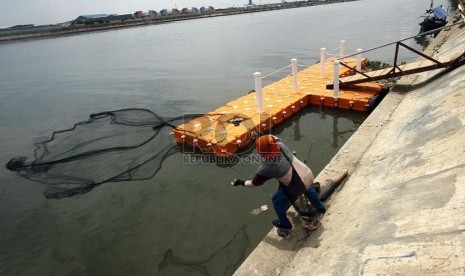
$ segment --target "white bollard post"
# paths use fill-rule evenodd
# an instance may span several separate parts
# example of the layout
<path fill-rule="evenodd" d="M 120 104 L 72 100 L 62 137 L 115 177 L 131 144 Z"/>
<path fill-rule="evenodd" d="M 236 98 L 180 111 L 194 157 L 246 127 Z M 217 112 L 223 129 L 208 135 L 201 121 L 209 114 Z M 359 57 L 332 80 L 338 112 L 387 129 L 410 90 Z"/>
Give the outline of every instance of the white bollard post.
<path fill-rule="evenodd" d="M 361 50 L 360 48 L 356 50 L 357 54 L 357 68 L 356 66 L 357 71 L 361 71 L 362 69 L 361 63 L 362 57 L 362 53 L 361 55 L 362 49 Z"/>
<path fill-rule="evenodd" d="M 320 78 L 324 78 L 325 64 L 326 52 L 326 48 L 321 48 L 320 51 Z"/>
<path fill-rule="evenodd" d="M 340 57 L 342 60 L 342 58 L 345 54 L 345 40 L 341 40 L 340 43 Z"/>
<path fill-rule="evenodd" d="M 294 93 L 298 93 L 298 81 L 297 76 L 298 72 L 297 65 L 297 59 L 293 58 L 294 59 L 291 59 L 293 82 L 293 89 Z"/>
<path fill-rule="evenodd" d="M 256 72 L 252 75 L 254 76 L 255 84 L 256 99 L 257 105 L 257 112 L 261 114 L 262 112 L 263 114 L 263 106 L 262 93 L 261 74 L 260 72 Z"/>
<path fill-rule="evenodd" d="M 337 107 L 337 103 L 339 96 L 339 64 L 340 64 L 339 60 L 335 60 L 333 63 L 334 67 L 334 71 L 333 90 L 333 94 L 334 100 Z"/>

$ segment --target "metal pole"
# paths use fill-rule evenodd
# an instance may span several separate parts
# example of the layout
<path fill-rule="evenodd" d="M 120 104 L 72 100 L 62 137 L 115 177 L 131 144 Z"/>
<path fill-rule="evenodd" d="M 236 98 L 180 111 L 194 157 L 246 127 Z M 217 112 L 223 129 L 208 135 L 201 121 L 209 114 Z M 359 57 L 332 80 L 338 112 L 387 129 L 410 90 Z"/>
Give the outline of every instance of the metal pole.
<path fill-rule="evenodd" d="M 261 74 L 260 72 L 256 72 L 252 75 L 254 76 L 255 84 L 256 99 L 257 105 L 257 112 L 261 114 L 262 112 L 263 114 L 263 106 L 262 93 Z"/>
<path fill-rule="evenodd" d="M 294 93 L 298 93 L 298 84 L 297 73 L 298 75 L 297 68 L 297 59 L 293 58 L 294 59 L 291 59 L 293 82 L 293 89 Z"/>
<path fill-rule="evenodd" d="M 320 78 L 324 78 L 325 65 L 326 49 L 327 48 L 321 48 L 320 51 Z"/>
<path fill-rule="evenodd" d="M 361 63 L 362 57 L 362 53 L 361 55 L 362 49 L 361 50 L 360 48 L 356 50 L 357 54 L 357 68 L 356 66 L 357 71 L 361 71 L 362 69 Z"/>
<path fill-rule="evenodd" d="M 334 67 L 334 71 L 333 90 L 333 94 L 334 100 L 337 106 L 337 102 L 339 97 L 339 64 L 340 64 L 339 60 L 335 60 L 333 63 Z"/>

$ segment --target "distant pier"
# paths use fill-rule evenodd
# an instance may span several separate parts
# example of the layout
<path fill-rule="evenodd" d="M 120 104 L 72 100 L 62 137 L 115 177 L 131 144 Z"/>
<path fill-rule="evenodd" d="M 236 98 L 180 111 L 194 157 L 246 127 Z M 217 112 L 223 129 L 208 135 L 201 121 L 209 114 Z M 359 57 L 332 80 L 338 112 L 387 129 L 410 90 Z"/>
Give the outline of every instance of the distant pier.
<path fill-rule="evenodd" d="M 141 18 L 136 18 L 114 21 L 109 21 L 106 19 L 95 19 L 92 24 L 76 24 L 75 20 L 63 23 L 37 26 L 30 24 L 19 25 L 5 28 L 0 28 L 0 43 L 5 42 L 12 42 L 20 40 L 26 40 L 41 39 L 73 35 L 84 34 L 97 31 L 107 31 L 125 28 L 139 27 L 195 19 L 202 19 L 216 17 L 270 11 L 277 10 L 290 9 L 346 2 L 357 1 L 359 0 L 327 0 L 323 1 L 317 0 L 309 1 L 296 1 L 270 4 L 256 5 L 251 5 L 219 9 L 215 9 L 204 13 L 195 13 L 185 14 L 180 11 L 171 15 Z"/>

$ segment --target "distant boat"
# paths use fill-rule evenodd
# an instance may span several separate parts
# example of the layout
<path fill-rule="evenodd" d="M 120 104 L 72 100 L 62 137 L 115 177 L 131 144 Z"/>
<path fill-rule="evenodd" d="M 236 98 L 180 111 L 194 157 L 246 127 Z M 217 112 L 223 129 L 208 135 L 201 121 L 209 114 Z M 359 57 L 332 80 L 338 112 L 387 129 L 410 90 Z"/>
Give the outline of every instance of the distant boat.
<path fill-rule="evenodd" d="M 429 31 L 445 26 L 447 23 L 447 13 L 442 7 L 442 5 L 437 7 L 433 8 L 433 1 L 431 1 L 430 9 L 428 9 L 422 17 L 425 17 L 423 21 L 418 24 L 421 26 L 420 32 L 425 32 Z"/>

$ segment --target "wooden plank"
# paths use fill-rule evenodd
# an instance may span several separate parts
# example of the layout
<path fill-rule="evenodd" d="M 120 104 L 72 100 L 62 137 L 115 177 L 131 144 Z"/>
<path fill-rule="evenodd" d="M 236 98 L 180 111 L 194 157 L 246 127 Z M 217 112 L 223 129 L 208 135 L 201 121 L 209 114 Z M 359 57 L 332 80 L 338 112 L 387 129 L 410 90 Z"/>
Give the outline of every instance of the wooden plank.
<path fill-rule="evenodd" d="M 367 72 L 371 74 L 366 74 L 372 77 L 376 77 L 381 75 L 385 75 L 386 74 L 392 70 L 392 66 L 391 68 L 387 68 L 383 69 L 370 72 Z"/>
<path fill-rule="evenodd" d="M 416 73 L 427 71 L 436 68 L 440 68 L 441 65 L 430 60 L 425 59 L 427 60 L 423 60 L 411 63 L 399 65 L 393 74 L 387 74 L 392 71 L 393 67 L 388 68 L 369 72 L 364 73 L 371 78 L 368 78 L 361 74 L 357 74 L 352 76 L 341 78 L 340 81 L 344 84 L 352 84 L 371 81 L 374 80 L 379 80 L 387 78 L 396 77 Z M 328 84 L 328 88 L 332 87 L 332 84 Z"/>
<path fill-rule="evenodd" d="M 439 61 L 437 62 L 433 61 L 425 58 L 415 62 L 399 65 L 395 69 L 393 73 L 393 67 L 388 68 L 364 73 L 364 75 L 358 73 L 352 76 L 340 78 L 340 82 L 344 85 L 355 84 L 379 80 L 396 77 L 423 72 L 435 69 L 446 68 L 456 63 L 460 59 L 465 59 L 465 52 L 457 54 L 442 56 L 435 60 Z M 333 89 L 333 83 L 328 83 L 326 86 L 327 89 Z"/>

